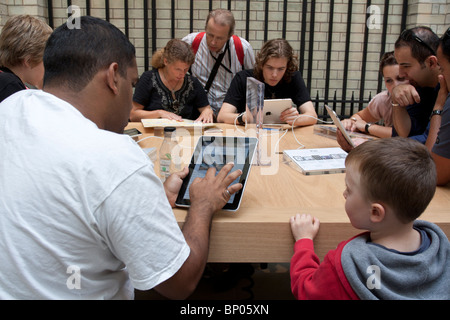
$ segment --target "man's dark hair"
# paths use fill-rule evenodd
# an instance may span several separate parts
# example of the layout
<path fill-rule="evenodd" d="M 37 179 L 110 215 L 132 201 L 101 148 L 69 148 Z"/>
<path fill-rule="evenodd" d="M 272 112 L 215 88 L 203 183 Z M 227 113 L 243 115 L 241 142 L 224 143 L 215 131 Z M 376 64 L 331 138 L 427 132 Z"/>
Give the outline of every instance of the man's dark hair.
<path fill-rule="evenodd" d="M 450 62 L 450 28 L 447 29 L 447 30 L 440 39 L 440 41 L 439 45 L 441 48 L 442 52 L 448 61 Z"/>
<path fill-rule="evenodd" d="M 416 59 L 419 63 L 423 65 L 426 59 L 431 55 L 436 56 L 436 52 L 439 44 L 439 37 L 428 27 L 424 26 L 421 26 L 410 29 L 404 30 L 399 37 L 395 43 L 395 48 L 406 46 L 411 47 L 411 53 L 412 57 Z"/>
<path fill-rule="evenodd" d="M 122 77 L 126 77 L 126 72 L 129 67 L 133 65 L 135 56 L 135 48 L 121 31 L 113 25 L 108 22 L 101 19 L 89 16 L 84 16 L 80 18 L 80 28 L 69 28 L 66 23 L 57 28 L 48 39 L 43 58 L 45 70 L 44 81 L 44 87 L 53 85 L 64 86 L 76 92 L 81 91 L 92 79 L 97 72 L 107 67 L 112 63 L 117 62 L 119 67 L 118 72 Z"/>

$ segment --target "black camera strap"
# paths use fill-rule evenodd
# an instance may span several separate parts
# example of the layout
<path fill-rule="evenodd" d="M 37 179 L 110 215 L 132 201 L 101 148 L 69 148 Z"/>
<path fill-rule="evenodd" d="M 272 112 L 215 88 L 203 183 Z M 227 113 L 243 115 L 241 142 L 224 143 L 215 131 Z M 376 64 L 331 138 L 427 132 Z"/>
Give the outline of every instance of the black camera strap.
<path fill-rule="evenodd" d="M 229 49 L 229 41 L 227 41 L 226 47 L 224 51 L 218 56 L 209 77 L 207 82 L 205 86 L 205 91 L 208 93 L 212 83 L 215 77 L 220 66 L 222 61 L 225 54 Z"/>

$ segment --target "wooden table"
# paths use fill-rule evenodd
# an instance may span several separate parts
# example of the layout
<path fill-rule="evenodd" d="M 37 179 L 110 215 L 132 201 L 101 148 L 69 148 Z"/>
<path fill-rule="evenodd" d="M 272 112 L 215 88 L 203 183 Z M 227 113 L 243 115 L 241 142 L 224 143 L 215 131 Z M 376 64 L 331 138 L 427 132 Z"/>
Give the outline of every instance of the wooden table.
<path fill-rule="evenodd" d="M 215 214 L 212 225 L 209 257 L 208 262 L 249 262 L 256 263 L 289 262 L 292 256 L 294 243 L 289 224 L 290 217 L 297 213 L 308 213 L 320 219 L 320 230 L 314 242 L 316 252 L 321 259 L 329 250 L 334 249 L 339 242 L 347 239 L 362 231 L 352 227 L 344 209 L 345 173 L 306 176 L 289 164 L 283 162 L 282 150 L 295 149 L 299 147 L 290 128 L 285 136 L 279 141 L 278 148 L 272 153 L 280 136 L 284 131 L 270 131 L 260 142 L 268 148 L 272 162 L 271 166 L 253 166 L 247 184 L 240 209 L 233 213 L 222 211 Z M 449 237 L 450 233 L 450 186 L 437 188 L 434 198 L 425 212 L 420 218 L 438 224 Z M 339 146 L 335 140 L 317 135 L 313 133 L 313 126 L 294 129 L 295 137 L 307 148 L 322 148 Z M 198 129 L 178 129 L 180 143 L 185 151 L 183 158 L 188 162 L 202 130 Z M 237 127 L 241 130 L 237 132 L 234 125 L 217 124 L 216 128 L 222 129 L 223 133 L 204 131 L 204 135 L 225 135 L 230 136 L 255 135 L 255 130 L 251 128 L 245 132 L 243 127 Z M 141 123 L 130 123 L 127 128 L 138 128 L 143 134 L 139 139 L 151 135 L 161 136 L 162 129 L 144 128 Z M 162 139 L 150 138 L 139 143 L 143 148 L 160 146 Z M 175 208 L 174 213 L 180 226 L 184 223 L 187 209 Z M 158 167 L 156 162 L 155 166 L 156 172 Z"/>

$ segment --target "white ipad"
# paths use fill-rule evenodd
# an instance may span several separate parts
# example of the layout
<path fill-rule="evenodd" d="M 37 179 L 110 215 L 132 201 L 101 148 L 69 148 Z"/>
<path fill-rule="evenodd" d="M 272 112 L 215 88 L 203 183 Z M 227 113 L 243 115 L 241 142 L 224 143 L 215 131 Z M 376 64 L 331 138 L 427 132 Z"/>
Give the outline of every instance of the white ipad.
<path fill-rule="evenodd" d="M 356 147 L 355 146 L 351 138 L 348 133 L 343 126 L 341 122 L 337 116 L 334 110 L 331 109 L 331 108 L 326 105 L 325 106 L 325 107 L 333 121 L 337 128 L 340 130 L 347 141 L 352 147 Z"/>
<path fill-rule="evenodd" d="M 292 99 L 289 98 L 285 99 L 264 99 L 263 116 L 263 124 L 280 124 L 285 123 L 280 120 L 280 116 L 283 111 L 292 107 Z"/>
<path fill-rule="evenodd" d="M 239 208 L 243 195 L 255 152 L 258 140 L 252 137 L 236 137 L 214 136 L 201 136 L 198 141 L 190 162 L 188 175 L 184 179 L 175 204 L 181 207 L 190 207 L 189 188 L 194 179 L 198 177 L 204 177 L 207 170 L 211 167 L 215 167 L 217 174 L 223 166 L 230 162 L 234 162 L 234 166 L 231 172 L 239 169 L 243 172 L 241 176 L 231 183 L 233 184 L 240 182 L 244 187 L 233 195 L 221 210 L 235 211 Z"/>

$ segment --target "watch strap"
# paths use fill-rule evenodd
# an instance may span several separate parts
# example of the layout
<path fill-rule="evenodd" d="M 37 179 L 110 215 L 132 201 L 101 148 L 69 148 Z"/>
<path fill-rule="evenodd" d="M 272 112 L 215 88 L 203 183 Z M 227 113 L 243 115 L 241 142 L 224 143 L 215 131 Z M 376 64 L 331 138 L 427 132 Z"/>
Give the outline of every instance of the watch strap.
<path fill-rule="evenodd" d="M 440 115 L 441 117 L 442 113 L 442 110 L 433 110 L 430 116 L 430 120 L 434 115 Z"/>

